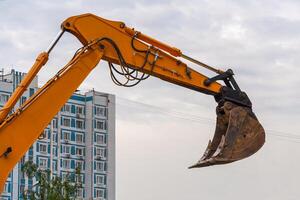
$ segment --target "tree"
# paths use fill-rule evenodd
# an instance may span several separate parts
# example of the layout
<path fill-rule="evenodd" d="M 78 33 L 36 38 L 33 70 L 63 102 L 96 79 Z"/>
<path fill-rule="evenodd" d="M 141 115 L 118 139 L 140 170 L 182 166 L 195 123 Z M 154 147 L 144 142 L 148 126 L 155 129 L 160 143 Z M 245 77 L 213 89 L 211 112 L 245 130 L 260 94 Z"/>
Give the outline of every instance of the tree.
<path fill-rule="evenodd" d="M 79 177 L 80 172 L 80 168 L 76 168 L 75 173 L 68 173 L 64 179 L 58 176 L 51 177 L 50 170 L 43 170 L 38 168 L 36 164 L 31 161 L 27 161 L 22 167 L 21 171 L 30 179 L 35 178 L 36 184 L 30 188 L 29 188 L 23 192 L 23 196 L 24 200 L 58 200 L 56 199 L 65 200 L 71 200 L 76 198 L 78 191 L 78 189 L 82 188 L 82 184 L 80 179 L 76 179 L 75 176 Z"/>

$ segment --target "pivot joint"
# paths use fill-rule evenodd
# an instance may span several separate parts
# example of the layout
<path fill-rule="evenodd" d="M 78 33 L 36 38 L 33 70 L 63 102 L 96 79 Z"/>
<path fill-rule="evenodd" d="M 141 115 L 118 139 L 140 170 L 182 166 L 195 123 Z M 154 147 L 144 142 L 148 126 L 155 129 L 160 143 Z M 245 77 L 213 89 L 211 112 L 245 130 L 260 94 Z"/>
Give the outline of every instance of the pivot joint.
<path fill-rule="evenodd" d="M 251 108 L 252 104 L 246 93 L 242 91 L 241 90 L 238 85 L 233 76 L 234 74 L 233 70 L 232 69 L 228 69 L 228 70 L 211 78 L 207 78 L 204 82 L 204 85 L 208 87 L 209 86 L 214 82 L 218 81 L 219 80 L 224 81 L 224 82 L 226 86 L 223 86 L 218 94 L 215 95 L 215 99 L 221 106 L 225 101 L 229 101 L 238 104 L 238 105 L 247 107 Z"/>

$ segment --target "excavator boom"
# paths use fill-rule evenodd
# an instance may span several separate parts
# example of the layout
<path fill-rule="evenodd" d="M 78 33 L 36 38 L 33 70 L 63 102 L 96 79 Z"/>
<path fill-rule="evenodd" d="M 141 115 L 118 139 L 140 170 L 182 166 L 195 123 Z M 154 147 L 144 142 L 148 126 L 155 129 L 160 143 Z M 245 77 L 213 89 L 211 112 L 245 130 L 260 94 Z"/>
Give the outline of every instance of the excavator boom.
<path fill-rule="evenodd" d="M 184 54 L 179 49 L 165 44 L 126 26 L 123 22 L 110 21 L 91 14 L 84 14 L 66 19 L 61 25 L 62 31 L 47 51 L 40 54 L 32 68 L 22 81 L 0 112 L 0 188 L 3 186 L 9 173 L 34 142 L 67 100 L 80 84 L 102 59 L 108 62 L 112 80 L 118 85 L 128 87 L 134 86 L 151 75 L 171 83 L 213 96 L 217 102 L 217 122 L 215 134 L 208 146 L 203 156 L 192 168 L 228 163 L 248 157 L 258 151 L 264 143 L 265 137 L 264 131 L 253 112 L 251 102 L 246 94 L 242 92 L 235 81 L 231 70 L 223 71 L 207 65 Z M 64 67 L 17 110 L 9 116 L 9 113 L 34 77 L 47 61 L 49 54 L 64 32 L 69 32 L 78 38 L 83 45 L 75 54 L 68 64 Z M 183 58 L 215 72 L 216 76 L 210 78 L 189 67 L 176 57 Z M 117 77 L 123 77 L 123 82 Z M 223 81 L 224 85 L 216 81 Z"/>

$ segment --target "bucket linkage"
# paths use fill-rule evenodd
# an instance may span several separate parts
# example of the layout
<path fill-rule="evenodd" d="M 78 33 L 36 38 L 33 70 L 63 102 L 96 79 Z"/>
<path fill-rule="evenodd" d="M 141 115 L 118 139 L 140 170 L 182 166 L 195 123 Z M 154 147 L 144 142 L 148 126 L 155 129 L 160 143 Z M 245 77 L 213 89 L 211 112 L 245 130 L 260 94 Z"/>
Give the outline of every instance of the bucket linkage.
<path fill-rule="evenodd" d="M 265 132 L 252 110 L 252 104 L 246 93 L 241 91 L 232 77 L 233 73 L 232 70 L 228 70 L 223 74 L 221 75 L 221 79 L 227 84 L 221 90 L 220 94 L 216 95 L 215 98 L 218 103 L 216 110 L 217 117 L 215 133 L 213 139 L 209 142 L 204 154 L 197 163 L 188 168 L 198 168 L 207 166 L 224 164 L 233 162 L 250 156 L 257 152 L 263 145 L 265 141 Z M 216 80 L 220 80 L 219 76 L 207 80 L 208 84 Z"/>

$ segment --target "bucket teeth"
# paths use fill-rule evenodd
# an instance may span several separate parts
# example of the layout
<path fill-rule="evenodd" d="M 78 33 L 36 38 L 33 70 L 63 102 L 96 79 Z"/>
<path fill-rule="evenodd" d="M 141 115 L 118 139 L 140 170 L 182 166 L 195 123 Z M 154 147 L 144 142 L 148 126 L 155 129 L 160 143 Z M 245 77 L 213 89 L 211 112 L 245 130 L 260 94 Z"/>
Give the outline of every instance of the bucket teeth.
<path fill-rule="evenodd" d="M 201 160 L 203 160 L 210 157 L 214 154 L 218 147 L 221 141 L 222 137 L 225 133 L 227 129 L 228 119 L 229 118 L 225 115 L 223 107 L 219 107 L 219 105 L 216 109 L 217 119 L 216 127 L 215 129 L 215 133 L 213 139 L 210 143 L 206 149 L 205 153 Z"/>
<path fill-rule="evenodd" d="M 259 150 L 263 145 L 265 141 L 265 133 L 263 128 L 250 108 L 239 106 L 233 103 L 229 102 L 225 102 L 222 107 L 217 107 L 217 119 L 216 130 L 212 141 L 210 141 L 202 158 L 195 164 L 188 168 L 196 168 L 214 165 L 224 164 L 233 162 L 250 156 Z"/>
<path fill-rule="evenodd" d="M 214 154 L 213 153 L 212 157 L 216 157 L 217 156 L 223 151 L 225 143 L 225 137 L 223 134 L 222 137 L 218 147 Z"/>
<path fill-rule="evenodd" d="M 203 160 L 207 158 L 209 154 L 211 147 L 211 141 L 210 139 L 207 147 L 203 155 L 200 160 Z"/>

